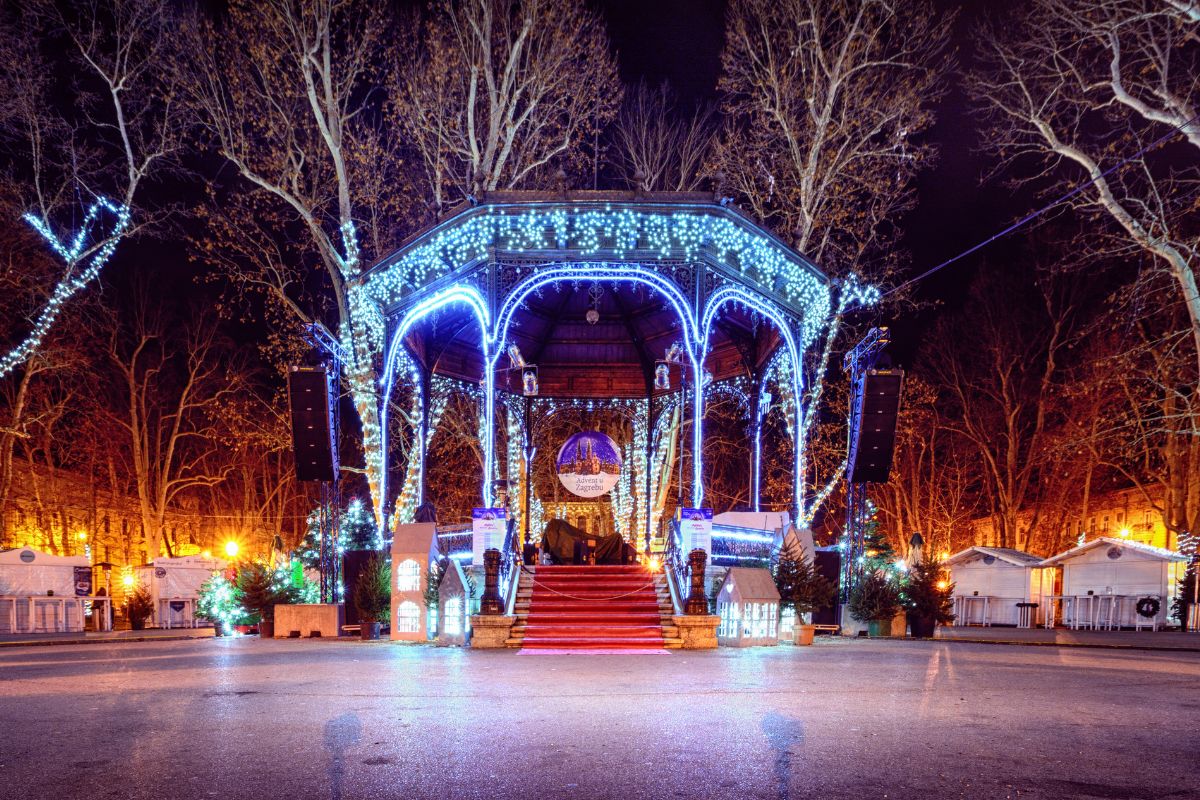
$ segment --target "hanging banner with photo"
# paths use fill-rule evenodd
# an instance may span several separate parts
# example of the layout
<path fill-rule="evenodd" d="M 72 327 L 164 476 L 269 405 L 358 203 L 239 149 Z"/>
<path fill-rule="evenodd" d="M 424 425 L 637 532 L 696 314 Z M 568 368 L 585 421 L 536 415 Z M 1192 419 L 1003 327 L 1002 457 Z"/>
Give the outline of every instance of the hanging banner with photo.
<path fill-rule="evenodd" d="M 74 567 L 74 584 L 76 596 L 88 596 L 92 594 L 92 567 Z"/>
<path fill-rule="evenodd" d="M 618 482 L 622 467 L 620 452 L 616 444 L 608 435 L 595 431 L 583 431 L 570 436 L 559 450 L 555 463 L 559 480 L 569 492 L 584 498 L 595 498 L 608 493 Z"/>
<path fill-rule="evenodd" d="M 711 547 L 713 512 L 712 508 L 681 508 L 680 513 L 680 530 L 682 541 L 682 549 L 685 556 L 693 550 L 698 549 L 704 550 L 711 558 Z"/>
<path fill-rule="evenodd" d="M 493 508 L 473 508 L 472 513 L 472 564 L 477 565 L 483 565 L 483 553 L 488 549 L 501 549 L 504 543 L 505 533 L 506 510 L 502 507 Z"/>

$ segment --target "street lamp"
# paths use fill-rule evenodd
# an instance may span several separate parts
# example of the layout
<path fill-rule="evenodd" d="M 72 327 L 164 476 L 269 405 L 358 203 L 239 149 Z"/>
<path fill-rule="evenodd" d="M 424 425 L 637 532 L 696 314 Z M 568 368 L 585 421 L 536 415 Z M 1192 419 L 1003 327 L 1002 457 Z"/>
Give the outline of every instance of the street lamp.
<path fill-rule="evenodd" d="M 230 540 L 225 543 L 224 549 L 227 556 L 234 559 L 238 554 L 239 550 L 239 546 L 237 542 L 233 540 Z"/>

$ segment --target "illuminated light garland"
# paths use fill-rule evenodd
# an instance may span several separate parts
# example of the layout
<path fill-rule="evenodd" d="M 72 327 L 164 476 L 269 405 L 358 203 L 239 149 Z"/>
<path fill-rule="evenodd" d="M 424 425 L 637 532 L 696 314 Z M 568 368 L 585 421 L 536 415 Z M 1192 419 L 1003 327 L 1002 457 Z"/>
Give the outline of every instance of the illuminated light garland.
<path fill-rule="evenodd" d="M 726 530 L 722 530 L 719 525 L 714 525 L 712 532 L 712 540 L 726 540 L 756 543 L 774 543 L 774 537 L 766 534 L 744 533 Z"/>
<path fill-rule="evenodd" d="M 651 288 L 665 297 L 675 312 L 683 334 L 683 347 L 692 365 L 694 385 L 701 385 L 702 367 L 697 347 L 696 322 L 686 300 L 676 285 L 660 273 L 632 264 L 617 264 L 605 262 L 585 263 L 564 263 L 542 269 L 520 282 L 510 293 L 497 316 L 493 341 L 502 345 L 507 342 L 509 328 L 516 311 L 522 307 L 528 296 L 548 285 L 566 281 L 589 282 L 634 283 Z M 485 445 L 485 464 L 490 468 L 490 454 L 493 447 L 491 421 L 493 417 L 490 385 L 487 416 L 489 423 Z M 702 496 L 702 489 L 700 479 L 701 459 L 693 459 L 693 501 L 698 505 Z M 504 347 L 496 347 L 490 357 L 485 354 L 487 373 L 484 378 L 490 381 Z M 694 426 L 694 446 L 700 444 L 700 426 Z"/>
<path fill-rule="evenodd" d="M 817 511 L 839 483 L 847 466 L 847 459 L 843 460 L 823 489 L 814 497 L 812 501 L 802 513 L 800 527 L 810 528 Z"/>
<path fill-rule="evenodd" d="M 831 306 L 828 281 L 814 266 L 768 235 L 751 229 L 753 224 L 716 205 L 682 205 L 673 211 L 651 211 L 613 207 L 621 204 L 592 205 L 576 203 L 541 207 L 488 205 L 462 214 L 433 229 L 398 257 L 385 261 L 370 271 L 365 279 L 376 302 L 385 307 L 399 301 L 405 294 L 437 278 L 487 258 L 490 249 L 521 253 L 574 250 L 586 257 L 613 255 L 619 260 L 636 257 L 696 259 L 704 252 L 726 266 L 778 292 L 789 301 L 816 312 L 804 321 L 807 328 L 819 324 Z"/>
<path fill-rule="evenodd" d="M 113 253 L 130 220 L 129 208 L 100 197 L 88 210 L 82 224 L 69 245 L 63 244 L 44 219 L 28 212 L 22 218 L 42 236 L 67 265 L 67 276 L 56 285 L 46 304 L 35 320 L 31 331 L 24 340 L 0 358 L 0 378 L 4 377 L 30 358 L 43 341 L 68 300 L 96 278 Z M 75 269 L 79 260 L 87 256 L 87 244 L 92 230 L 103 210 L 115 217 L 110 234 L 92 251 L 85 267 L 76 274 Z"/>
<path fill-rule="evenodd" d="M 489 343 L 490 316 L 485 302 L 477 290 L 468 286 L 453 286 L 424 299 L 408 310 L 393 335 L 385 358 L 383 384 L 384 388 L 380 426 L 379 449 L 373 452 L 364 445 L 364 450 L 380 473 L 380 498 L 386 498 L 387 481 L 385 461 L 388 445 L 388 400 L 392 393 L 397 375 L 396 367 L 400 360 L 399 354 L 403 352 L 403 340 L 414 325 L 429 315 L 451 305 L 464 304 L 473 312 L 480 327 L 480 344 L 485 363 L 490 364 Z M 490 435 L 485 445 L 484 492 L 484 506 L 491 503 L 491 474 L 492 443 Z M 485 376 L 486 405 L 486 419 L 490 429 L 493 419 L 493 370 L 489 367 Z M 411 364 L 406 355 L 405 362 Z"/>
<path fill-rule="evenodd" d="M 580 203 L 538 208 L 490 205 L 469 211 L 433 229 L 398 256 L 380 263 L 351 288 L 350 302 L 361 331 L 350 337 L 366 355 L 382 339 L 385 323 L 381 311 L 435 278 L 476 269 L 496 250 L 519 253 L 545 251 L 551 260 L 566 249 L 597 258 L 713 258 L 773 291 L 806 311 L 798 326 L 783 324 L 783 312 L 751 290 L 725 286 L 710 298 L 702 326 L 672 280 L 635 262 L 561 262 L 529 267 L 531 275 L 510 292 L 491 329 L 482 295 L 472 285 L 456 284 L 406 310 L 401 328 L 392 336 L 384 362 L 384 399 L 379 448 L 369 448 L 369 466 L 382 475 L 387 435 L 387 404 L 397 376 L 396 356 L 402 338 L 418 320 L 454 302 L 468 303 L 480 324 L 480 343 L 485 363 L 481 438 L 485 455 L 483 490 L 485 504 L 490 504 L 495 466 L 495 368 L 504 349 L 516 310 L 524 307 L 528 296 L 552 284 L 592 282 L 637 283 L 663 294 L 674 308 L 692 366 L 694 386 L 704 386 L 702 364 L 717 306 L 732 300 L 777 323 L 788 346 L 773 362 L 773 376 L 787 391 L 780 394 L 785 410 L 790 400 L 797 424 L 786 426 L 797 446 L 795 509 L 806 519 L 827 494 L 823 491 L 812 505 L 804 505 L 805 442 L 822 389 L 822 370 L 815 375 L 811 394 L 800 401 L 804 384 L 800 356 L 826 327 L 827 335 L 821 363 L 826 365 L 840 317 L 852 305 L 872 305 L 881 293 L 852 276 L 841 282 L 835 310 L 830 283 L 816 268 L 771 237 L 749 229 L 751 224 L 715 206 L 695 205 L 668 212 L 638 210 Z M 693 504 L 703 502 L 702 459 L 693 458 Z M 348 264 L 357 264 L 357 248 L 352 229 L 344 230 Z M 704 392 L 696 392 L 692 401 L 696 420 L 703 420 Z M 658 460 L 666 448 L 656 447 L 651 469 L 653 482 L 663 472 Z M 692 451 L 700 453 L 703 423 L 693 425 Z M 757 426 L 756 453 L 761 454 L 761 426 Z M 661 418 L 654 433 L 662 440 Z"/>

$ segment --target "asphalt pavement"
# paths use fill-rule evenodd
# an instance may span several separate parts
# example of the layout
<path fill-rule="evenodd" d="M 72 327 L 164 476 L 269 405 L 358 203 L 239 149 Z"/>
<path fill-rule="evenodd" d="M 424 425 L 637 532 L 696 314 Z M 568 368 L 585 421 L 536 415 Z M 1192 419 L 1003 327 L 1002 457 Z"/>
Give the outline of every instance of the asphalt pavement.
<path fill-rule="evenodd" d="M 779 647 L 648 656 L 530 655 L 349 641 L 260 640 L 248 638 L 0 650 L 0 799 L 173 798 L 723 798 L 1200 798 L 1200 654 L 886 640 L 824 639 L 811 648 Z"/>

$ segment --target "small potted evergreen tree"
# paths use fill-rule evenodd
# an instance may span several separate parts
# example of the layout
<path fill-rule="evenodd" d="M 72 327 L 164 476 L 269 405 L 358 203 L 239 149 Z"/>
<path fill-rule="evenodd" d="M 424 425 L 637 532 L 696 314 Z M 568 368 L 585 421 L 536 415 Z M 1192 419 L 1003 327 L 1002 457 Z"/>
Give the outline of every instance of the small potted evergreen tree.
<path fill-rule="evenodd" d="M 221 636 L 229 633 L 232 621 L 242 616 L 244 612 L 240 606 L 236 588 L 221 573 L 216 573 L 201 586 L 197 606 L 197 615 L 213 622 L 215 636 Z"/>
<path fill-rule="evenodd" d="M 355 588 L 354 602 L 360 616 L 360 635 L 363 640 L 379 639 L 381 623 L 389 617 L 391 602 L 391 567 L 387 558 L 378 553 L 369 558 L 358 578 Z"/>
<path fill-rule="evenodd" d="M 773 558 L 772 572 L 780 597 L 781 611 L 791 609 L 795 616 L 796 623 L 793 630 L 793 643 L 799 645 L 812 645 L 815 634 L 815 625 L 801 623 L 801 615 L 810 613 L 832 603 L 835 591 L 833 584 L 820 574 L 795 539 L 789 539 Z"/>
<path fill-rule="evenodd" d="M 275 574 L 266 565 L 254 564 L 248 567 L 241 569 L 237 577 L 237 594 L 244 609 L 258 617 L 258 628 L 261 639 L 273 638 L 273 618 L 275 605 L 290 602 L 290 595 L 287 587 L 280 583 Z"/>
<path fill-rule="evenodd" d="M 125 607 L 126 614 L 131 630 L 143 630 L 147 619 L 153 614 L 153 599 L 146 586 L 138 585 L 134 591 L 128 596 Z"/>
<path fill-rule="evenodd" d="M 942 566 L 934 557 L 930 556 L 917 561 L 910 570 L 908 580 L 903 589 L 901 600 L 906 612 L 911 635 L 916 638 L 932 638 L 937 624 L 948 624 L 954 620 L 952 597 L 955 585 L 942 577 Z"/>
<path fill-rule="evenodd" d="M 886 636 L 890 634 L 891 622 L 900 609 L 900 597 L 898 587 L 881 572 L 870 572 L 861 579 L 849 594 L 848 609 L 854 618 L 868 624 L 868 635 L 872 637 Z"/>

